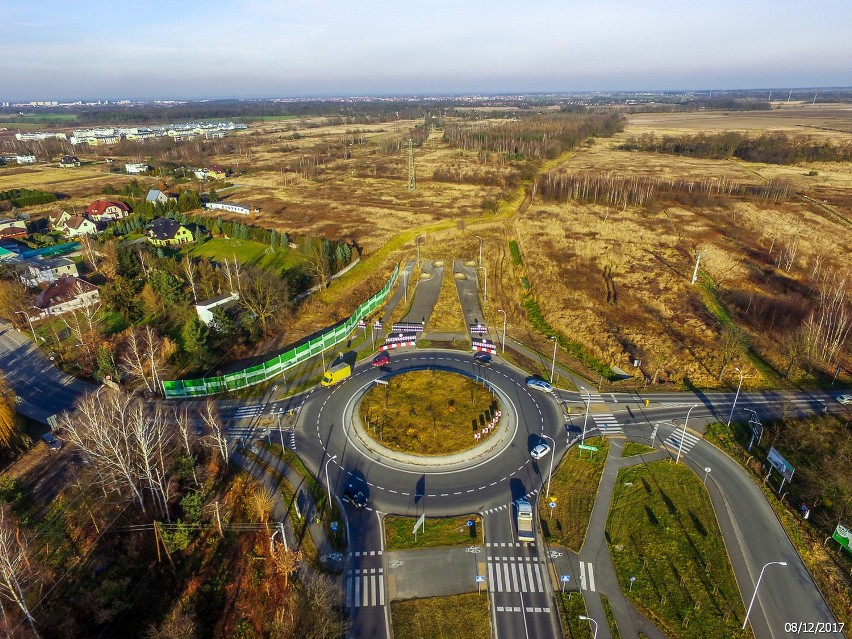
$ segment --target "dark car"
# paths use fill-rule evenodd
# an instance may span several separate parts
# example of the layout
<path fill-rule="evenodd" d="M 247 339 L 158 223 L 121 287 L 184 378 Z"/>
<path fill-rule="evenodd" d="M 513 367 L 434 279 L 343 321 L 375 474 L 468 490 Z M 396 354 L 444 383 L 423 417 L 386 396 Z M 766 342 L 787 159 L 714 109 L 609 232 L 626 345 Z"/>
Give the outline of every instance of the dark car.
<path fill-rule="evenodd" d="M 390 359 L 388 354 L 383 352 L 374 357 L 372 361 L 372 366 L 376 367 L 380 367 L 389 364 Z"/>
<path fill-rule="evenodd" d="M 484 351 L 480 351 L 475 353 L 473 357 L 474 362 L 482 366 L 490 366 L 493 360 L 492 355 Z"/>
<path fill-rule="evenodd" d="M 365 507 L 367 503 L 367 497 L 362 488 L 353 483 L 348 483 L 343 490 L 343 499 L 349 503 L 354 507 L 358 509 L 361 509 Z"/>
<path fill-rule="evenodd" d="M 45 433 L 42 437 L 42 439 L 46 444 L 49 449 L 53 451 L 61 449 L 63 445 L 62 441 L 60 440 L 50 433 Z"/>

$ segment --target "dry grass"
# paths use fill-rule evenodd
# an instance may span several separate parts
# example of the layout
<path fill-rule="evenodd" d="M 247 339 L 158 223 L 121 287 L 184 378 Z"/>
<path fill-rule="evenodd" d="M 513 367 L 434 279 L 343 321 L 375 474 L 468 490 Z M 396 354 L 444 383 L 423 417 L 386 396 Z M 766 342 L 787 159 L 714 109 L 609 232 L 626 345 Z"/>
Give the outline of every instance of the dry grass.
<path fill-rule="evenodd" d="M 451 261 L 446 261 L 444 267 L 442 285 L 438 300 L 428 321 L 428 330 L 438 332 L 465 332 L 466 328 L 462 309 L 457 290 Z"/>

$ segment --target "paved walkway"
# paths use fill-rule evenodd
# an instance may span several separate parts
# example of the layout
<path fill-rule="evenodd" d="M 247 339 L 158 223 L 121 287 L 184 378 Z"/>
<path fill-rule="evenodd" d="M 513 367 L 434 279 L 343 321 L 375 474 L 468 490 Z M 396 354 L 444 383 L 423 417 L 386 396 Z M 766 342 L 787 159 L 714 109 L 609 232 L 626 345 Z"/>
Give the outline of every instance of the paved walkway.
<path fill-rule="evenodd" d="M 394 600 L 463 594 L 477 591 L 476 576 L 486 574 L 483 549 L 480 545 L 472 543 L 471 548 L 477 548 L 479 552 L 469 552 L 469 548 L 464 546 L 442 547 L 385 552 L 389 599 Z"/>

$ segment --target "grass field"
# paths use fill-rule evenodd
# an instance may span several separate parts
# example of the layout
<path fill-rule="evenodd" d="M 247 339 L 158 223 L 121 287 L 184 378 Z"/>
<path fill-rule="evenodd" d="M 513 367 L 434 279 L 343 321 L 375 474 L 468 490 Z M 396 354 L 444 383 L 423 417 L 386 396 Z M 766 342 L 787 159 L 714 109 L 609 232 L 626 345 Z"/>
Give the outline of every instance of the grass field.
<path fill-rule="evenodd" d="M 426 518 L 425 523 L 425 529 L 418 530 L 416 542 L 413 532 L 413 528 L 418 518 L 411 517 L 389 516 L 384 517 L 386 551 L 459 545 L 481 545 L 483 541 L 483 533 L 481 517 L 477 515 L 466 515 L 466 516 L 446 518 Z M 467 521 L 474 521 L 473 527 L 467 525 Z"/>
<path fill-rule="evenodd" d="M 588 621 L 579 619 L 580 614 L 586 616 L 587 612 L 583 598 L 580 593 L 565 592 L 557 595 L 559 601 L 563 627 L 566 639 L 593 639 L 593 635 L 592 624 Z"/>
<path fill-rule="evenodd" d="M 641 443 L 637 442 L 625 441 L 622 452 L 622 457 L 630 457 L 655 452 L 656 449 Z"/>
<path fill-rule="evenodd" d="M 750 637 L 752 632 L 740 630 L 745 611 L 709 497 L 700 479 L 687 466 L 671 464 L 668 460 L 624 469 L 619 473 L 607 528 L 613 562 L 626 596 L 671 638 Z M 628 588 L 631 575 L 637 577 L 630 592 Z"/>
<path fill-rule="evenodd" d="M 441 332 L 465 332 L 467 328 L 465 324 L 464 317 L 455 282 L 451 260 L 444 263 L 444 270 L 441 290 L 439 297 L 428 321 L 426 329 L 430 331 Z"/>
<path fill-rule="evenodd" d="M 609 447 L 608 441 L 603 438 L 591 438 L 585 442 L 589 445 L 599 448 L 595 452 L 581 450 L 575 447 L 570 449 L 559 466 L 554 471 L 551 481 L 551 495 L 557 497 L 557 507 L 552 509 L 547 506 L 546 499 L 539 500 L 540 517 L 543 533 L 547 540 L 559 543 L 578 553 L 583 544 Z M 545 459 L 538 464 L 549 464 L 549 460 Z"/>
<path fill-rule="evenodd" d="M 487 594 L 472 593 L 447 597 L 440 597 L 393 602 L 391 606 L 391 617 L 394 639 L 490 639 L 491 633 L 488 600 Z"/>
<path fill-rule="evenodd" d="M 255 266 L 279 272 L 294 267 L 303 261 L 303 255 L 297 251 L 277 249 L 271 253 L 267 252 L 268 246 L 254 241 L 219 238 L 214 238 L 202 244 L 196 244 L 187 249 L 190 254 L 195 257 L 203 256 L 218 262 L 235 258 L 243 265 Z"/>
<path fill-rule="evenodd" d="M 474 438 L 474 433 L 480 433 L 500 406 L 486 387 L 462 375 L 440 371 L 429 370 L 403 373 L 390 378 L 388 386 L 377 386 L 368 391 L 361 400 L 360 417 L 368 432 L 386 447 L 421 455 L 444 455 L 474 447 L 496 431 L 493 430 L 478 440 Z"/>

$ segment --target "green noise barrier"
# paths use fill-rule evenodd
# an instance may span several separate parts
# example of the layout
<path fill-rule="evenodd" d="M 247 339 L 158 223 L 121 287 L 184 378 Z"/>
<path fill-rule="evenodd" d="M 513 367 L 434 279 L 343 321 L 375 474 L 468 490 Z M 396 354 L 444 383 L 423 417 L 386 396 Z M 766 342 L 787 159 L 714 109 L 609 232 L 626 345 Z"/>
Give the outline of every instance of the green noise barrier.
<path fill-rule="evenodd" d="M 397 265 L 388 281 L 382 289 L 358 307 L 350 317 L 319 336 L 261 364 L 221 376 L 182 380 L 162 381 L 163 393 L 165 398 L 191 398 L 212 395 L 236 390 L 266 381 L 296 366 L 347 339 L 357 329 L 357 324 L 384 303 L 397 279 L 399 272 L 399 265 Z"/>

